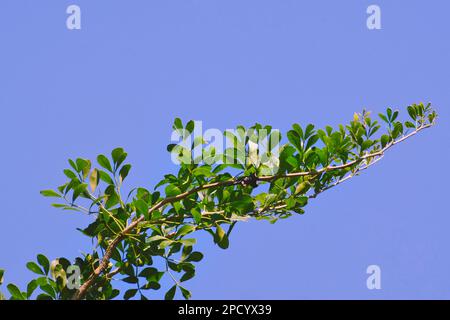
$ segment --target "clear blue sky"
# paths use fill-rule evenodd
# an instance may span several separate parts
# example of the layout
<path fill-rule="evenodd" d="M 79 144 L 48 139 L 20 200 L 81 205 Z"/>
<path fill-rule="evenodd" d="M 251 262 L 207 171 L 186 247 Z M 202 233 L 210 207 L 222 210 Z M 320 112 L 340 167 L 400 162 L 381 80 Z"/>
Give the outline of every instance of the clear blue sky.
<path fill-rule="evenodd" d="M 322 195 L 308 206 L 306 214 L 271 225 L 265 222 L 244 223 L 236 226 L 229 250 L 224 251 L 213 245 L 209 235 L 200 236 L 199 248 L 205 252 L 205 259 L 199 264 L 196 278 L 187 283 L 195 298 L 318 299 L 450 298 L 450 220 L 448 200 L 449 161 L 450 51 L 449 1 L 286 0 L 282 1 L 249 0 L 107 1 L 1 0 L 0 5 L 0 171 L 1 226 L 0 233 L 0 267 L 7 269 L 6 280 L 23 285 L 32 277 L 24 264 L 41 252 L 53 258 L 62 255 L 72 257 L 90 249 L 90 241 L 74 229 L 89 223 L 85 217 L 51 208 L 49 199 L 39 196 L 39 190 L 55 187 L 63 181 L 67 158 L 80 156 L 90 158 L 122 145 L 128 152 L 133 165 L 129 185 L 150 187 L 166 173 L 176 171 L 165 148 L 170 141 L 170 128 L 174 118 L 202 120 L 205 127 L 225 129 L 241 124 L 266 123 L 285 131 L 293 122 L 337 125 L 350 120 L 354 112 L 365 107 L 377 113 L 389 106 L 401 109 L 414 102 L 433 102 L 440 115 L 438 126 L 391 150 L 381 162 L 361 176 Z M 82 9 L 82 31 L 66 30 L 66 6 L 77 3 Z M 366 28 L 366 7 L 374 2 L 382 9 L 382 30 L 371 31 Z M 380 265 L 382 272 L 382 290 L 367 290 L 366 285 L 366 267 L 372 264 Z"/>

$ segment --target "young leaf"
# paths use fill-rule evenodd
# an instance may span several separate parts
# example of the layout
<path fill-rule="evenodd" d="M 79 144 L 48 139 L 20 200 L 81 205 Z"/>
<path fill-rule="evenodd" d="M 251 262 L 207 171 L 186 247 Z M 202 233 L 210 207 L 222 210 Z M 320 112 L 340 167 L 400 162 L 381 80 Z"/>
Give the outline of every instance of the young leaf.
<path fill-rule="evenodd" d="M 44 196 L 45 197 L 54 197 L 61 198 L 62 196 L 58 193 L 52 190 L 44 190 L 40 191 L 40 194 Z"/>

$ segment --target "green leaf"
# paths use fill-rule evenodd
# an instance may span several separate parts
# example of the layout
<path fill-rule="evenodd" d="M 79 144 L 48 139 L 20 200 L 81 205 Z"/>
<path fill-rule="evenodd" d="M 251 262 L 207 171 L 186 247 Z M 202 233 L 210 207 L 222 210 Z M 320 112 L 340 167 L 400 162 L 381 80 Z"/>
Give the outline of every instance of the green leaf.
<path fill-rule="evenodd" d="M 184 246 L 182 252 L 181 261 L 185 260 L 187 256 L 191 253 L 193 248 L 191 247 L 193 246 Z"/>
<path fill-rule="evenodd" d="M 42 284 L 44 285 L 40 285 L 40 289 L 46 293 L 54 299 L 56 298 L 56 294 L 54 288 L 49 284 Z"/>
<path fill-rule="evenodd" d="M 177 285 L 172 286 L 166 293 L 165 296 L 165 300 L 173 300 L 174 297 L 176 292 Z"/>
<path fill-rule="evenodd" d="M 396 110 L 396 112 L 395 110 L 392 116 L 391 121 L 394 122 L 397 118 L 399 113 L 400 112 Z"/>
<path fill-rule="evenodd" d="M 66 176 L 70 179 L 77 179 L 77 175 L 72 171 L 70 169 L 66 169 L 63 171 Z"/>
<path fill-rule="evenodd" d="M 312 124 L 308 124 L 305 130 L 304 137 L 306 139 L 307 139 L 311 136 L 313 135 L 314 131 L 314 125 Z"/>
<path fill-rule="evenodd" d="M 115 168 L 118 168 L 121 164 L 126 158 L 127 154 L 128 153 L 124 152 L 124 149 L 119 147 L 119 148 L 114 149 L 111 153 L 112 158 L 115 165 Z"/>
<path fill-rule="evenodd" d="M 390 120 L 391 123 L 393 121 L 392 116 L 392 110 L 391 108 L 387 108 L 387 113 L 386 111 L 389 120 Z"/>
<path fill-rule="evenodd" d="M 367 140 L 363 141 L 363 142 L 361 146 L 361 151 L 362 151 L 366 150 L 372 146 L 374 142 L 371 140 Z"/>
<path fill-rule="evenodd" d="M 161 286 L 158 282 L 151 281 L 147 282 L 143 287 L 140 288 L 148 290 L 149 289 L 155 290 L 159 290 L 161 287 Z"/>
<path fill-rule="evenodd" d="M 171 240 L 165 240 L 161 242 L 158 247 L 161 249 L 164 249 L 171 245 L 174 242 Z"/>
<path fill-rule="evenodd" d="M 192 232 L 195 231 L 196 227 L 197 226 L 189 225 L 185 225 L 178 229 L 178 230 L 175 237 L 180 237 Z"/>
<path fill-rule="evenodd" d="M 194 245 L 196 243 L 196 239 L 192 238 L 188 238 L 190 239 L 184 239 L 178 240 L 178 242 L 184 244 L 182 245 L 190 246 Z"/>
<path fill-rule="evenodd" d="M 213 175 L 211 171 L 211 167 L 209 166 L 201 166 L 203 167 L 199 167 L 195 168 L 192 172 L 195 177 L 200 176 L 211 177 L 209 176 Z"/>
<path fill-rule="evenodd" d="M 297 132 L 293 130 L 289 130 L 287 134 L 287 137 L 290 143 L 301 153 L 303 152 L 303 149 L 301 143 L 300 138 Z"/>
<path fill-rule="evenodd" d="M 392 135 L 395 140 L 399 135 L 403 133 L 403 124 L 400 122 L 396 122 L 394 126 L 394 130 L 392 131 Z"/>
<path fill-rule="evenodd" d="M 37 281 L 34 279 L 30 281 L 27 286 L 27 298 L 29 299 L 35 290 L 38 286 Z"/>
<path fill-rule="evenodd" d="M 415 125 L 411 122 L 410 121 L 406 121 L 405 124 L 406 127 L 409 128 L 415 129 Z"/>
<path fill-rule="evenodd" d="M 47 281 L 47 277 L 43 276 L 45 277 L 40 277 L 36 279 L 35 278 L 37 285 L 38 283 L 38 286 L 44 285 L 48 283 Z"/>
<path fill-rule="evenodd" d="M 389 120 L 388 119 L 384 114 L 380 113 L 379 112 L 379 116 L 384 122 L 389 123 Z"/>
<path fill-rule="evenodd" d="M 177 195 L 181 194 L 181 190 L 176 186 L 171 184 L 167 186 L 165 190 L 166 196 L 169 197 L 177 196 Z"/>
<path fill-rule="evenodd" d="M 202 216 L 200 211 L 196 208 L 192 208 L 190 211 L 195 222 L 195 223 L 200 224 L 201 222 Z"/>
<path fill-rule="evenodd" d="M 299 194 L 300 195 L 304 194 L 310 189 L 311 185 L 312 184 L 308 181 L 305 181 L 301 183 L 297 185 L 297 186 L 294 193 L 295 195 Z"/>
<path fill-rule="evenodd" d="M 250 211 L 254 209 L 253 197 L 246 195 L 241 195 L 243 196 L 239 197 L 237 201 L 233 201 L 230 205 L 232 206 L 232 208 L 240 212 L 241 213 L 245 213 Z"/>
<path fill-rule="evenodd" d="M 86 179 L 89 173 L 91 168 L 91 164 L 90 160 L 87 160 L 78 158 L 77 161 L 77 166 L 82 173 L 83 180 L 84 179 Z"/>
<path fill-rule="evenodd" d="M 123 166 L 120 171 L 119 174 L 121 181 L 125 180 L 125 179 L 128 175 L 131 168 L 131 165 L 129 164 L 127 164 Z"/>
<path fill-rule="evenodd" d="M 428 113 L 428 117 L 429 123 L 433 123 L 436 118 L 436 114 L 437 113 L 433 112 L 429 114 Z"/>
<path fill-rule="evenodd" d="M 181 269 L 186 272 L 190 272 L 195 271 L 195 266 L 191 263 L 187 262 L 183 262 L 181 265 Z"/>
<path fill-rule="evenodd" d="M 140 199 L 139 199 L 134 202 L 138 215 L 144 215 L 146 218 L 147 220 L 148 216 L 148 205 L 144 200 Z"/>
<path fill-rule="evenodd" d="M 13 284 L 9 284 L 8 283 L 7 288 L 12 297 L 17 300 L 25 300 L 25 297 L 19 289 L 18 287 Z"/>
<path fill-rule="evenodd" d="M 186 125 L 186 130 L 190 133 L 192 133 L 195 127 L 195 125 L 194 121 L 190 120 Z"/>
<path fill-rule="evenodd" d="M 416 109 L 412 106 L 408 106 L 407 109 L 408 113 L 413 120 L 416 120 L 417 116 L 417 114 Z"/>
<path fill-rule="evenodd" d="M 65 208 L 70 207 L 70 206 L 63 204 L 54 203 L 50 205 L 53 207 L 58 208 Z"/>
<path fill-rule="evenodd" d="M 307 150 L 311 148 L 319 139 L 319 136 L 318 135 L 314 135 L 310 137 L 306 145 L 305 150 Z"/>
<path fill-rule="evenodd" d="M 87 184 L 83 183 L 75 187 L 73 191 L 72 202 L 74 202 L 79 196 L 84 194 L 87 190 Z"/>
<path fill-rule="evenodd" d="M 71 159 L 68 160 L 68 161 L 71 167 L 77 172 L 81 171 L 77 168 L 77 167 L 76 163 Z"/>
<path fill-rule="evenodd" d="M 109 160 L 106 156 L 102 155 L 100 155 L 97 157 L 97 161 L 102 167 L 111 172 L 113 171 L 112 168 L 111 164 Z"/>
<path fill-rule="evenodd" d="M 141 271 L 139 274 L 140 277 L 144 277 L 150 282 L 159 282 L 162 277 L 164 274 L 164 272 L 160 271 L 159 272 L 156 268 L 150 267 L 148 267 Z"/>
<path fill-rule="evenodd" d="M 77 158 L 76 161 L 77 167 L 79 172 L 85 171 L 84 170 L 85 168 L 89 166 L 89 161 L 85 160 L 86 159 Z"/>
<path fill-rule="evenodd" d="M 168 261 L 168 265 L 170 269 L 176 272 L 180 272 L 181 268 L 182 267 L 178 264 L 171 261 Z"/>
<path fill-rule="evenodd" d="M 148 267 L 139 272 L 141 273 L 137 276 L 142 277 L 148 277 L 157 273 L 159 271 L 156 268 L 152 267 Z"/>
<path fill-rule="evenodd" d="M 180 289 L 184 298 L 187 300 L 189 300 L 191 297 L 191 292 L 188 290 L 180 286 L 179 287 Z"/>
<path fill-rule="evenodd" d="M 229 245 L 229 241 L 227 236 L 225 232 L 221 226 L 219 225 L 217 225 L 215 237 L 216 242 L 220 248 L 225 249 L 227 249 Z"/>
<path fill-rule="evenodd" d="M 37 260 L 39 263 L 43 268 L 45 272 L 45 274 L 48 274 L 50 267 L 50 263 L 47 257 L 41 254 L 38 254 L 37 256 Z"/>
<path fill-rule="evenodd" d="M 124 295 L 124 299 L 127 300 L 128 300 L 135 296 L 137 292 L 137 289 L 130 289 L 126 291 Z"/>
<path fill-rule="evenodd" d="M 99 223 L 99 220 L 96 220 L 90 224 L 84 229 L 78 229 L 80 228 L 76 229 L 80 231 L 84 234 L 90 237 L 93 237 L 97 235 L 101 227 L 104 227 L 104 225 Z"/>
<path fill-rule="evenodd" d="M 180 282 L 184 282 L 189 280 L 193 278 L 195 275 L 195 271 L 187 271 L 189 272 L 185 272 L 184 275 L 180 278 Z"/>
<path fill-rule="evenodd" d="M 39 266 L 34 262 L 28 262 L 26 265 L 27 268 L 31 271 L 37 274 L 41 275 L 45 275 L 45 274 Z"/>
<path fill-rule="evenodd" d="M 130 284 L 136 283 L 138 282 L 138 278 L 134 276 L 129 276 L 127 277 L 122 279 L 122 281 L 128 283 L 132 283 Z"/>
<path fill-rule="evenodd" d="M 3 283 L 4 279 L 4 270 L 2 269 L 0 269 L 0 285 Z"/>
<path fill-rule="evenodd" d="M 187 261 L 198 262 L 202 260 L 204 256 L 203 255 L 201 252 L 194 251 L 196 252 L 193 252 L 189 255 L 185 261 Z"/>
<path fill-rule="evenodd" d="M 168 239 L 160 235 L 156 235 L 151 237 L 150 237 L 146 239 L 146 243 L 154 242 L 155 241 L 166 240 Z"/>
<path fill-rule="evenodd" d="M 173 128 L 176 129 L 183 129 L 183 127 L 182 122 L 180 118 L 176 118 L 174 121 Z"/>
<path fill-rule="evenodd" d="M 39 294 L 36 298 L 36 300 L 52 300 L 54 299 L 50 296 L 46 294 Z"/>
<path fill-rule="evenodd" d="M 114 181 L 113 180 L 108 173 L 104 172 L 105 171 L 98 170 L 98 172 L 100 179 L 108 184 L 113 185 L 114 185 Z"/>
<path fill-rule="evenodd" d="M 390 138 L 389 136 L 385 134 L 386 135 L 382 135 L 380 141 L 381 141 L 381 145 L 383 149 L 387 144 L 389 142 Z"/>
<path fill-rule="evenodd" d="M 287 163 L 294 168 L 297 168 L 299 166 L 299 162 L 297 158 L 293 156 L 290 156 L 286 158 L 286 163 Z"/>
<path fill-rule="evenodd" d="M 54 197 L 61 198 L 62 196 L 58 193 L 52 190 L 44 190 L 40 191 L 40 194 L 44 196 L 45 197 Z"/>
<path fill-rule="evenodd" d="M 292 126 L 294 130 L 298 135 L 299 138 L 302 139 L 304 138 L 303 131 L 300 125 L 296 123 L 292 125 Z"/>

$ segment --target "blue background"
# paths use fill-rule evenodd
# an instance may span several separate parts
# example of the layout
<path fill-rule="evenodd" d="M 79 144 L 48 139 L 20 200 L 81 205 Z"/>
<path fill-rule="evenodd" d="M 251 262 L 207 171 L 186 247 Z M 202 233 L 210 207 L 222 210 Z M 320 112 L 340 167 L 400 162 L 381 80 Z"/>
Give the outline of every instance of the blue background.
<path fill-rule="evenodd" d="M 0 5 L 0 267 L 6 269 L 6 281 L 24 285 L 33 276 L 24 266 L 40 252 L 54 258 L 62 255 L 72 257 L 91 250 L 90 240 L 74 229 L 90 222 L 84 215 L 51 209 L 49 200 L 40 196 L 39 190 L 52 188 L 64 182 L 63 170 L 69 157 L 93 158 L 118 146 L 125 147 L 133 167 L 127 185 L 152 188 L 163 174 L 177 170 L 165 148 L 169 142 L 173 118 L 202 120 L 204 128 L 228 129 L 240 124 L 267 123 L 285 132 L 293 122 L 337 125 L 351 120 L 353 113 L 365 107 L 377 114 L 389 106 L 403 110 L 411 103 L 430 100 L 437 108 L 440 118 L 437 126 L 392 149 L 381 162 L 357 178 L 323 194 L 308 205 L 306 214 L 274 224 L 255 221 L 238 225 L 232 235 L 230 248 L 224 251 L 213 245 L 209 235 L 200 235 L 199 247 L 205 254 L 195 278 L 186 284 L 195 299 L 237 298 L 274 299 L 309 299 L 450 298 L 450 277 L 448 192 L 450 75 L 449 1 L 375 1 L 382 9 L 382 30 L 367 30 L 366 9 L 373 1 L 355 0 L 337 1 L 249 0 L 107 1 L 1 0 Z M 80 5 L 82 12 L 82 30 L 69 31 L 66 27 L 66 7 L 71 4 Z M 372 264 L 380 265 L 382 272 L 382 290 L 368 290 L 366 268 Z M 162 291 L 152 296 L 160 299 Z"/>

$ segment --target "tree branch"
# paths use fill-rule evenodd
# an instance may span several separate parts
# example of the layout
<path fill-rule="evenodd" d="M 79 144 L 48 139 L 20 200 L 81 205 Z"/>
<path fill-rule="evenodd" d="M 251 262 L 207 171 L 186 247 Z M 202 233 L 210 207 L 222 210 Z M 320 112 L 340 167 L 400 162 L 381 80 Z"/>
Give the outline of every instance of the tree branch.
<path fill-rule="evenodd" d="M 348 168 L 365 160 L 371 159 L 377 157 L 381 157 L 362 168 L 358 169 L 353 173 L 322 190 L 311 197 L 316 197 L 318 194 L 347 180 L 354 176 L 358 172 L 364 170 L 381 159 L 385 152 L 393 146 L 407 139 L 421 131 L 432 126 L 435 122 L 420 126 L 410 133 L 401 137 L 400 139 L 392 141 L 379 151 L 372 153 L 366 154 L 347 163 L 339 165 L 330 165 L 315 171 L 298 172 L 276 175 L 256 177 L 256 181 L 269 182 L 283 178 L 287 178 L 318 175 L 327 172 Z M 72 299 L 76 300 L 83 299 L 86 295 L 88 290 L 99 276 L 108 266 L 114 250 L 119 243 L 141 222 L 145 220 L 145 216 L 140 216 L 123 229 L 109 244 L 99 265 L 88 278 L 73 295 Z M 203 190 L 212 189 L 220 187 L 237 185 L 242 183 L 242 179 L 234 178 L 229 180 L 216 182 L 203 185 L 197 187 L 175 196 L 169 197 L 162 200 L 149 209 L 149 214 L 159 209 L 165 205 L 180 201 L 191 195 Z"/>

